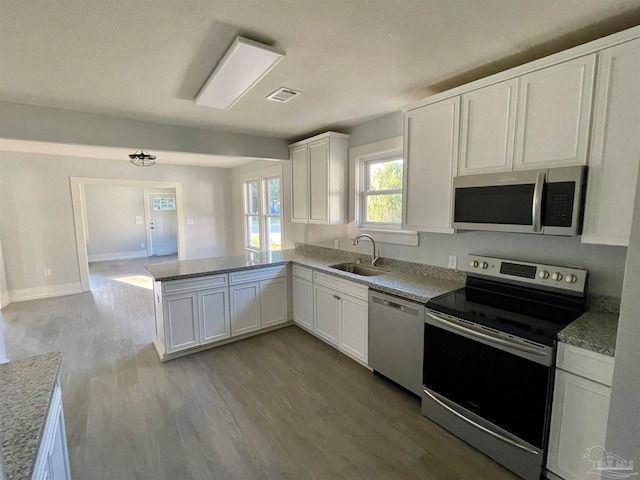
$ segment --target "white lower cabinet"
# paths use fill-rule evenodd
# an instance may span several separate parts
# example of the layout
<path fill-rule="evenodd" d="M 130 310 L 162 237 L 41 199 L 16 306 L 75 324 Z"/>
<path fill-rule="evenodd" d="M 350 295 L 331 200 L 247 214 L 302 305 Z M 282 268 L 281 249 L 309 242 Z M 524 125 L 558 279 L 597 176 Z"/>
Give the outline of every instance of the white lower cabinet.
<path fill-rule="evenodd" d="M 294 322 L 306 329 L 313 331 L 313 317 L 314 313 L 313 300 L 313 286 L 312 282 L 302 278 L 296 277 L 295 272 L 292 283 L 293 297 L 293 318 Z"/>
<path fill-rule="evenodd" d="M 229 292 L 227 288 L 218 288 L 198 292 L 198 300 L 200 319 L 200 332 L 201 344 L 209 343 L 228 338 L 231 334 L 230 327 L 230 319 Z"/>
<path fill-rule="evenodd" d="M 166 295 L 164 298 L 164 309 L 167 327 L 166 336 L 166 349 L 167 353 L 171 353 L 197 346 L 200 344 L 200 332 L 197 299 L 197 292 L 191 292 L 172 295 Z"/>
<path fill-rule="evenodd" d="M 316 272 L 314 276 L 314 333 L 329 343 L 336 346 L 345 353 L 366 364 L 368 357 L 368 312 L 367 287 L 331 276 Z"/>
<path fill-rule="evenodd" d="M 239 335 L 251 332 L 259 329 L 261 325 L 260 318 L 260 282 L 245 283 L 247 284 L 234 285 L 230 287 L 231 307 L 232 318 L 231 323 L 231 332 L 233 336 Z"/>
<path fill-rule="evenodd" d="M 226 274 L 154 283 L 154 293 L 156 304 L 156 337 L 154 343 L 162 360 L 166 359 L 166 355 L 193 349 L 284 323 L 289 320 L 286 265 L 281 266 L 239 271 Z"/>
<path fill-rule="evenodd" d="M 43 434 L 32 477 L 33 480 L 68 480 L 71 478 L 70 473 L 64 416 L 60 386 L 56 383 L 52 397 L 51 404 Z"/>
<path fill-rule="evenodd" d="M 334 345 L 338 344 L 338 322 L 339 308 L 337 291 L 333 289 L 318 285 L 314 285 L 314 300 L 315 310 L 314 314 L 315 320 L 314 332 L 328 342 Z"/>
<path fill-rule="evenodd" d="M 286 276 L 282 277 L 265 279 L 257 281 L 230 286 L 231 298 L 231 328 L 232 336 L 240 335 L 286 322 L 288 318 L 287 311 L 287 285 Z"/>
<path fill-rule="evenodd" d="M 565 480 L 591 480 L 601 478 L 598 474 L 588 472 L 592 469 L 592 464 L 589 460 L 589 450 L 595 447 L 594 456 L 601 452 L 597 449 L 605 445 L 613 365 L 613 358 L 561 343 L 559 347 L 553 402 L 547 463 L 547 470 Z"/>

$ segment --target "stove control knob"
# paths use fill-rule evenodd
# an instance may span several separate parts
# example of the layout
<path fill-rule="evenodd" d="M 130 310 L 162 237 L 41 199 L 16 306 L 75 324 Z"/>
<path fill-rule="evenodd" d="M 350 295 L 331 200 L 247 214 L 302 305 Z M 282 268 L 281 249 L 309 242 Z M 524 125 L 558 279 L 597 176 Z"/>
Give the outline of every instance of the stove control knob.
<path fill-rule="evenodd" d="M 577 279 L 577 277 L 575 275 L 571 274 L 566 277 L 566 282 L 569 283 L 576 283 Z"/>
<path fill-rule="evenodd" d="M 471 260 L 470 266 L 473 268 L 477 268 L 480 264 L 478 260 L 473 260 L 472 262 Z"/>
<path fill-rule="evenodd" d="M 539 272 L 539 277 L 542 279 L 548 279 L 550 275 L 550 273 L 548 271 L 544 270 Z"/>
<path fill-rule="evenodd" d="M 563 279 L 563 275 L 561 273 L 557 272 L 556 272 L 552 274 L 551 278 L 556 281 L 559 281 Z"/>
<path fill-rule="evenodd" d="M 490 265 L 486 262 L 482 262 L 482 266 L 481 264 L 482 269 L 487 269 L 489 266 Z"/>

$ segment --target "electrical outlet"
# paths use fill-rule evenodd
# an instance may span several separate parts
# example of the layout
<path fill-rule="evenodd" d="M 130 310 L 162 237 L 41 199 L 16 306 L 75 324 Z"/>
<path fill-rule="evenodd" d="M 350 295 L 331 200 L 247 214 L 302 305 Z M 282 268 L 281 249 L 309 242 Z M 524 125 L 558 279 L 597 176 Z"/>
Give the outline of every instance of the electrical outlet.
<path fill-rule="evenodd" d="M 145 248 L 145 244 L 144 243 L 140 243 L 140 248 L 143 249 Z"/>
<path fill-rule="evenodd" d="M 194 220 L 192 219 L 187 219 L 187 225 L 192 225 L 194 224 Z"/>
<path fill-rule="evenodd" d="M 449 255 L 448 266 L 448 268 L 452 269 L 456 269 L 457 267 L 457 256 L 453 255 Z"/>
<path fill-rule="evenodd" d="M 44 269 L 44 275 L 45 277 L 49 277 L 53 274 L 52 273 L 51 269 Z"/>
<path fill-rule="evenodd" d="M 339 239 L 335 239 L 334 242 L 334 247 L 335 249 L 339 249 L 340 247 L 340 243 Z"/>

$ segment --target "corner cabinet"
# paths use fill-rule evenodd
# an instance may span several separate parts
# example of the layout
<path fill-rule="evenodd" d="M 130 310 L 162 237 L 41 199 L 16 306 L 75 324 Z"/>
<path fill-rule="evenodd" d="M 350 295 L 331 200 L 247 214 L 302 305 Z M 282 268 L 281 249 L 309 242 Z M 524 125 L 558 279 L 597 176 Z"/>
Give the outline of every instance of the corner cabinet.
<path fill-rule="evenodd" d="M 593 126 L 590 152 L 585 213 L 582 242 L 609 245 L 628 246 L 629 240 L 640 159 L 640 38 L 603 50 L 599 54 Z"/>
<path fill-rule="evenodd" d="M 454 233 L 452 226 L 452 182 L 457 173 L 460 97 L 455 97 L 406 112 L 405 120 L 404 150 L 405 154 L 403 201 L 403 216 L 402 229 L 407 230 L 442 233 Z"/>
<path fill-rule="evenodd" d="M 547 466 L 548 471 L 556 476 L 547 475 L 554 479 L 559 478 L 566 480 L 586 480 L 600 477 L 588 472 L 593 465 L 585 457 L 591 448 L 605 445 L 606 433 L 614 363 L 614 358 L 570 345 L 559 343 L 553 402 L 552 406 Z"/>
<path fill-rule="evenodd" d="M 330 275 L 314 272 L 313 290 L 314 294 L 314 333 L 346 354 L 362 363 L 366 364 L 368 360 L 368 287 L 352 282 L 340 279 Z"/>
<path fill-rule="evenodd" d="M 289 145 L 292 174 L 292 201 L 292 222 L 332 225 L 346 223 L 348 219 L 347 210 L 348 182 L 348 147 L 349 135 L 340 134 L 335 132 L 329 132 Z"/>

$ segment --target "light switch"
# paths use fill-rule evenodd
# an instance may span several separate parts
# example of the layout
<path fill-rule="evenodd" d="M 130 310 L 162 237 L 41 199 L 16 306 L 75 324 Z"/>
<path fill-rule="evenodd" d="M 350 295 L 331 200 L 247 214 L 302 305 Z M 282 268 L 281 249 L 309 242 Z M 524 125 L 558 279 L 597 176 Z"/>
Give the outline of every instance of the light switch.
<path fill-rule="evenodd" d="M 187 225 L 192 225 L 194 224 L 194 220 L 192 219 L 187 219 Z"/>
<path fill-rule="evenodd" d="M 135 224 L 138 225 L 143 225 L 143 217 L 141 216 L 136 216 L 135 219 Z"/>

